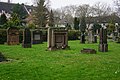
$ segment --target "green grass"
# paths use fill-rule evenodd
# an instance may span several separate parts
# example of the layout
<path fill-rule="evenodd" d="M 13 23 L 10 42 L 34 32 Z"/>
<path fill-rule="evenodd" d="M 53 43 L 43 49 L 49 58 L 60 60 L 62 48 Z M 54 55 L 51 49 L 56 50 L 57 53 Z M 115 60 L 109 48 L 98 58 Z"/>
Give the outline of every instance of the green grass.
<path fill-rule="evenodd" d="M 109 42 L 109 52 L 102 53 L 102 52 L 97 52 L 97 54 L 81 54 L 80 51 L 81 49 L 86 48 L 93 48 L 97 50 L 98 51 L 98 44 L 80 44 L 80 41 L 69 41 L 70 50 L 64 50 L 50 51 L 46 51 L 47 47 L 47 43 L 35 45 L 32 46 L 32 48 L 22 48 L 21 45 L 12 46 L 4 45 L 0 45 L 0 52 L 1 52 L 11 60 L 10 62 L 4 62 L 0 63 L 0 80 L 120 80 L 120 44 L 118 44 L 113 42 Z"/>

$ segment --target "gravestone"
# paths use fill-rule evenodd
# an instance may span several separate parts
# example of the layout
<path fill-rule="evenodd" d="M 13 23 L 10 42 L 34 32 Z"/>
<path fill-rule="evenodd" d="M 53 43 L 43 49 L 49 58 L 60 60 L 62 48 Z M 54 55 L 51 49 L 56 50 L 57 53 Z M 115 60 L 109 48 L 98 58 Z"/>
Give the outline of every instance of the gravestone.
<path fill-rule="evenodd" d="M 108 52 L 108 48 L 107 39 L 107 29 L 105 29 L 101 28 L 100 31 L 100 36 L 99 49 L 100 52 Z"/>
<path fill-rule="evenodd" d="M 36 31 L 32 31 L 32 44 L 39 44 L 43 42 L 42 37 L 42 31 L 40 30 L 34 30 Z"/>
<path fill-rule="evenodd" d="M 48 47 L 47 45 L 48 49 L 48 50 L 52 50 L 61 49 L 65 49 L 69 48 L 68 43 L 68 30 L 64 28 L 48 28 Z"/>
<path fill-rule="evenodd" d="M 94 43 L 97 43 L 97 35 L 94 35 Z"/>
<path fill-rule="evenodd" d="M 114 31 L 112 37 L 113 41 L 117 41 L 118 34 L 119 33 L 115 31 L 115 33 Z"/>
<path fill-rule="evenodd" d="M 120 28 L 119 26 L 117 33 L 118 31 L 117 40 L 116 39 L 117 43 L 120 43 Z"/>
<path fill-rule="evenodd" d="M 97 35 L 95 35 L 95 32 L 92 27 L 88 29 L 88 43 L 97 43 Z"/>
<path fill-rule="evenodd" d="M 85 33 L 83 31 L 81 34 L 80 40 L 82 41 L 80 42 L 84 44 L 86 40 L 85 39 Z"/>
<path fill-rule="evenodd" d="M 97 35 L 95 35 L 93 30 L 91 29 L 89 30 L 88 31 L 88 43 L 97 43 Z"/>
<path fill-rule="evenodd" d="M 25 48 L 31 48 L 32 47 L 31 42 L 31 32 L 29 28 L 25 28 L 25 30 L 23 32 L 23 38 L 22 47 Z"/>
<path fill-rule="evenodd" d="M 15 27 L 10 27 L 12 28 L 8 28 L 7 31 L 7 44 L 10 45 L 15 45 L 19 44 L 19 29 Z"/>

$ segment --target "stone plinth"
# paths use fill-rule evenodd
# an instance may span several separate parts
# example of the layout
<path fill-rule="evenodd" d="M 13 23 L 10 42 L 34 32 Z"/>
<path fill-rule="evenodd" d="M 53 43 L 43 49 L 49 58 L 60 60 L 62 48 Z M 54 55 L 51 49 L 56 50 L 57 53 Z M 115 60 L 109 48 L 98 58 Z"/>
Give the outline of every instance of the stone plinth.
<path fill-rule="evenodd" d="M 48 28 L 48 42 L 47 40 L 48 43 L 47 48 L 48 46 L 48 50 L 52 50 L 61 49 L 65 49 L 69 48 L 68 43 L 68 30 L 64 28 Z"/>
<path fill-rule="evenodd" d="M 85 49 L 81 50 L 81 53 L 92 54 L 96 54 L 96 50 L 94 49 L 89 49 L 83 48 Z"/>

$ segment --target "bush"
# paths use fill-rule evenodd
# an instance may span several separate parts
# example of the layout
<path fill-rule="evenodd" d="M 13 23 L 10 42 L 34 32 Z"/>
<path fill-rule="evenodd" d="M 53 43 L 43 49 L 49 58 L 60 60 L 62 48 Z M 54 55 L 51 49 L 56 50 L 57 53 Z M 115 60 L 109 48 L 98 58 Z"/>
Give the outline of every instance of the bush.
<path fill-rule="evenodd" d="M 19 33 L 19 42 L 22 43 L 23 39 L 23 30 L 20 30 Z"/>
<path fill-rule="evenodd" d="M 36 27 L 34 23 L 29 23 L 28 26 L 30 29 L 35 29 Z"/>
<path fill-rule="evenodd" d="M 69 31 L 68 32 L 68 40 L 78 40 L 80 35 L 80 31 L 76 30 L 71 30 Z"/>
<path fill-rule="evenodd" d="M 5 29 L 3 30 L 4 29 L 0 29 L 0 44 L 5 44 L 3 43 L 7 42 L 7 33 Z"/>

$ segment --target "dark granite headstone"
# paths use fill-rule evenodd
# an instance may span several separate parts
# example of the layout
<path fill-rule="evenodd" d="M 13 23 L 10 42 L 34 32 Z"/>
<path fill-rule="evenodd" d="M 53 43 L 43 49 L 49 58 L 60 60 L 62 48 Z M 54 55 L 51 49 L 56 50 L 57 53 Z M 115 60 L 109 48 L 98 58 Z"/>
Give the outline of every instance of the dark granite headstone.
<path fill-rule="evenodd" d="M 7 31 L 7 44 L 10 45 L 15 45 L 19 44 L 19 29 L 15 27 L 10 27 L 12 28 L 8 28 Z"/>
<path fill-rule="evenodd" d="M 31 32 L 29 28 L 25 28 L 25 30 L 23 32 L 23 41 L 22 46 L 25 48 L 31 48 L 32 47 L 31 42 Z"/>
<path fill-rule="evenodd" d="M 81 32 L 81 36 L 80 40 L 81 38 L 81 43 L 83 43 L 84 44 L 86 40 L 85 41 L 85 36 L 84 31 L 82 34 Z"/>
<path fill-rule="evenodd" d="M 38 30 L 36 30 L 32 32 L 32 44 L 39 44 L 43 42 L 42 37 L 42 31 Z"/>
<path fill-rule="evenodd" d="M 107 39 L 107 30 L 102 28 L 100 30 L 100 37 L 99 50 L 101 52 L 108 52 L 108 48 Z"/>
<path fill-rule="evenodd" d="M 97 43 L 97 35 L 94 35 L 94 43 Z"/>

